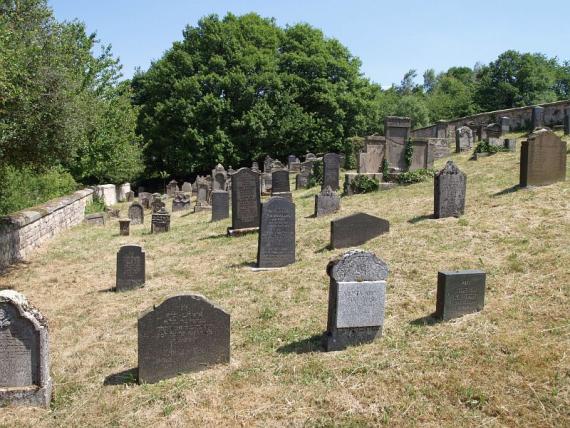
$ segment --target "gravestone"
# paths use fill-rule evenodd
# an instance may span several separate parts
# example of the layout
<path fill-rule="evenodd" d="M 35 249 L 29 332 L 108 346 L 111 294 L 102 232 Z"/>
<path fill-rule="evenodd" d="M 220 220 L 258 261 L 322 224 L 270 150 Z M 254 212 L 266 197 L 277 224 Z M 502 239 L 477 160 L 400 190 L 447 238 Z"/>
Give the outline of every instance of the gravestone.
<path fill-rule="evenodd" d="M 420 169 L 428 169 L 433 168 L 433 147 L 426 138 L 425 140 L 414 139 L 409 141 L 412 147 L 412 156 L 410 165 L 408 167 L 408 171 L 414 171 Z"/>
<path fill-rule="evenodd" d="M 286 170 L 278 170 L 272 172 L 272 190 L 271 188 L 272 193 L 288 192 L 290 191 L 289 172 Z"/>
<path fill-rule="evenodd" d="M 314 216 L 318 217 L 334 213 L 340 211 L 340 197 L 332 190 L 330 186 L 325 187 L 319 194 L 315 195 L 315 209 Z"/>
<path fill-rule="evenodd" d="M 471 149 L 473 145 L 473 131 L 468 126 L 463 126 L 456 129 L 456 152 L 466 151 Z"/>
<path fill-rule="evenodd" d="M 288 164 L 287 166 L 289 171 L 295 172 L 299 172 L 301 163 L 300 162 L 299 158 L 293 155 L 289 155 L 288 158 Z"/>
<path fill-rule="evenodd" d="M 9 404 L 18 405 L 48 407 L 51 400 L 52 386 L 49 370 L 49 345 L 47 321 L 36 308 L 29 303 L 23 295 L 13 290 L 1 290 L 0 295 L 0 406 L 4 406 Z"/>
<path fill-rule="evenodd" d="M 260 268 L 274 268 L 286 266 L 295 262 L 295 205 L 285 198 L 277 197 L 273 197 L 261 205 L 261 219 L 258 243 L 257 266 Z"/>
<path fill-rule="evenodd" d="M 466 186 L 466 175 L 457 168 L 452 161 L 447 161 L 445 167 L 434 176 L 434 218 L 458 217 L 464 213 L 465 206 Z"/>
<path fill-rule="evenodd" d="M 501 135 L 503 135 L 510 132 L 510 125 L 511 119 L 512 118 L 504 116 L 506 117 L 502 117 L 499 119 L 499 123 L 501 128 Z"/>
<path fill-rule="evenodd" d="M 214 170 L 212 170 L 212 180 L 213 178 L 212 185 L 213 185 L 212 190 L 226 190 L 227 173 L 222 165 L 218 164 Z"/>
<path fill-rule="evenodd" d="M 230 359 L 230 315 L 222 309 L 214 305 L 200 295 L 189 294 L 170 297 L 158 306 L 145 312 L 138 320 L 138 383 L 154 383 L 164 379 L 173 377 L 181 373 L 201 371 L 214 364 L 229 363 Z"/>
<path fill-rule="evenodd" d="M 135 197 L 135 195 L 134 191 L 130 191 L 126 193 L 126 201 L 129 202 L 133 202 Z"/>
<path fill-rule="evenodd" d="M 259 166 L 258 162 L 254 161 L 252 164 L 251 170 L 255 172 L 260 172 L 259 167 Z"/>
<path fill-rule="evenodd" d="M 194 207 L 194 213 L 197 213 L 207 211 L 211 211 L 212 209 L 212 207 L 208 202 L 200 200 L 197 200 L 197 201 Z"/>
<path fill-rule="evenodd" d="M 151 233 L 157 233 L 168 232 L 170 228 L 170 213 L 163 207 L 157 212 L 152 214 L 151 223 Z"/>
<path fill-rule="evenodd" d="M 221 190 L 214 190 L 212 193 L 212 216 L 211 221 L 213 222 L 225 219 L 229 217 L 229 192 Z"/>
<path fill-rule="evenodd" d="M 308 152 L 305 156 L 305 162 L 311 161 L 311 162 L 317 159 L 316 155 L 310 152 Z"/>
<path fill-rule="evenodd" d="M 300 173 L 296 175 L 296 190 L 310 187 L 309 186 L 309 182 L 311 177 L 312 171 L 313 162 L 311 161 L 301 163 Z"/>
<path fill-rule="evenodd" d="M 153 214 L 158 212 L 162 209 L 165 208 L 165 204 L 160 198 L 156 198 L 156 196 L 151 203 L 151 206 Z"/>
<path fill-rule="evenodd" d="M 408 117 L 386 116 L 385 120 L 384 131 L 386 143 L 386 150 L 385 157 L 387 160 L 390 169 L 396 172 L 405 171 L 408 166 L 405 159 L 405 153 L 406 143 L 410 137 L 411 127 L 411 119 Z"/>
<path fill-rule="evenodd" d="M 261 176 L 262 187 L 261 192 L 265 195 L 270 193 L 272 189 L 272 174 L 270 173 L 262 173 Z"/>
<path fill-rule="evenodd" d="M 174 197 L 174 198 L 172 202 L 172 212 L 174 212 L 188 210 L 191 208 L 191 201 L 190 197 L 183 193 L 177 193 Z"/>
<path fill-rule="evenodd" d="M 95 213 L 91 214 L 85 215 L 84 220 L 85 223 L 92 225 L 102 226 L 105 225 L 105 214 L 103 213 Z"/>
<path fill-rule="evenodd" d="M 508 151 L 515 152 L 516 150 L 516 144 L 517 140 L 514 138 L 504 139 L 504 146 Z"/>
<path fill-rule="evenodd" d="M 210 185 L 207 179 L 203 177 L 198 177 L 196 181 L 197 185 L 197 201 L 203 202 L 207 202 L 209 201 L 210 191 Z"/>
<path fill-rule="evenodd" d="M 256 230 L 259 228 L 260 216 L 260 192 L 259 175 L 247 168 L 241 168 L 231 176 L 232 184 L 232 225 L 228 232 L 231 235 L 238 231 L 242 232 Z"/>
<path fill-rule="evenodd" d="M 323 182 L 321 190 L 325 188 L 326 186 L 330 186 L 332 190 L 339 190 L 340 166 L 340 158 L 338 154 L 332 153 L 326 153 L 323 158 Z"/>
<path fill-rule="evenodd" d="M 342 350 L 349 346 L 372 342 L 377 338 L 382 336 L 384 320 L 386 288 L 386 279 L 389 271 L 386 263 L 376 257 L 373 253 L 360 250 L 353 250 L 330 262 L 327 267 L 327 273 L 330 277 L 328 315 L 327 329 L 325 346 L 327 351 L 335 351 Z"/>
<path fill-rule="evenodd" d="M 349 247 L 361 245 L 369 240 L 388 232 L 389 232 L 389 223 L 387 220 L 364 213 L 356 213 L 345 217 L 331 221 L 331 231 L 330 248 L 332 249 Z"/>
<path fill-rule="evenodd" d="M 492 123 L 488 125 L 487 124 L 486 129 L 487 139 L 489 144 L 495 146 L 500 147 L 504 145 L 502 136 L 501 125 L 496 123 Z"/>
<path fill-rule="evenodd" d="M 118 233 L 122 236 L 129 236 L 130 232 L 130 226 L 131 220 L 129 219 L 120 219 L 119 222 L 120 229 L 120 233 Z"/>
<path fill-rule="evenodd" d="M 142 287 L 145 282 L 145 253 L 141 246 L 132 244 L 121 246 L 117 254 L 116 279 L 116 291 L 124 291 Z"/>
<path fill-rule="evenodd" d="M 465 271 L 438 272 L 437 299 L 435 316 L 443 320 L 447 320 L 471 313 L 481 311 L 484 306 L 485 284 L 486 276 L 485 272 L 478 270 L 463 270 Z"/>
<path fill-rule="evenodd" d="M 384 137 L 376 136 L 366 137 L 364 149 L 360 151 L 357 160 L 357 170 L 359 174 L 371 173 L 374 174 L 381 172 L 383 159 L 385 158 L 386 142 Z"/>
<path fill-rule="evenodd" d="M 520 170 L 520 185 L 521 187 L 546 185 L 565 180 L 566 174 L 567 143 L 559 138 L 556 134 L 551 131 L 545 129 L 541 129 L 529 135 L 527 140 L 521 143 Z"/>
<path fill-rule="evenodd" d="M 192 193 L 192 187 L 191 183 L 187 182 L 184 182 L 181 189 L 182 191 L 182 192 L 190 194 Z"/>
<path fill-rule="evenodd" d="M 143 207 L 144 208 L 148 209 L 150 208 L 150 204 L 152 200 L 152 194 L 148 192 L 140 192 L 138 195 L 139 202 Z"/>
<path fill-rule="evenodd" d="M 480 124 L 478 127 L 477 136 L 478 134 L 478 140 L 481 141 L 485 140 L 487 139 L 486 128 L 486 124 Z"/>
<path fill-rule="evenodd" d="M 263 172 L 266 173 L 271 173 L 271 165 L 273 161 L 273 159 L 269 156 L 267 155 L 264 160 L 264 165 Z"/>
<path fill-rule="evenodd" d="M 563 125 L 564 131 L 564 135 L 570 135 L 570 107 L 566 107 L 564 111 L 564 127 Z"/>
<path fill-rule="evenodd" d="M 167 188 L 167 195 L 171 197 L 173 197 L 179 190 L 178 184 L 176 180 L 170 180 L 172 181 L 168 183 Z"/>
<path fill-rule="evenodd" d="M 544 125 L 544 108 L 539 106 L 534 106 L 533 108 L 532 106 L 531 125 L 531 130 L 537 129 L 538 128 L 542 128 Z"/>
<path fill-rule="evenodd" d="M 131 224 L 136 225 L 140 224 L 144 224 L 144 210 L 142 204 L 135 202 L 133 202 L 129 207 L 128 212 L 128 216 L 131 221 Z"/>

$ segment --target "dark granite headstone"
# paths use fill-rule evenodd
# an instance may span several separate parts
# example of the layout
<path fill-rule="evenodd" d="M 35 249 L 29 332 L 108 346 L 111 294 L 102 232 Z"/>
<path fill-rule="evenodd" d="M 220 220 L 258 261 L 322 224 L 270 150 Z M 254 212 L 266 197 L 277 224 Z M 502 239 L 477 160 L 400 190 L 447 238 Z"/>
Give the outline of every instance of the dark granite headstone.
<path fill-rule="evenodd" d="M 331 221 L 331 233 L 330 248 L 332 249 L 349 247 L 361 245 L 369 240 L 388 232 L 389 232 L 389 221 L 364 213 L 356 213 L 351 215 Z"/>
<path fill-rule="evenodd" d="M 529 135 L 528 140 L 521 143 L 520 169 L 520 185 L 521 187 L 546 185 L 565 180 L 566 176 L 567 143 L 559 138 L 556 134 L 548 130 L 542 129 Z"/>
<path fill-rule="evenodd" d="M 290 191 L 289 172 L 286 170 L 278 170 L 272 172 L 272 193 L 288 192 Z"/>
<path fill-rule="evenodd" d="M 273 197 L 261 205 L 261 222 L 258 241 L 257 267 L 261 268 L 273 268 L 286 266 L 295 262 L 295 205 L 286 199 L 279 197 Z"/>
<path fill-rule="evenodd" d="M 377 258 L 373 253 L 360 250 L 354 250 L 346 253 L 341 257 L 330 262 L 327 267 L 327 272 L 330 278 L 327 331 L 325 347 L 327 351 L 335 351 L 344 349 L 348 346 L 371 342 L 382 335 L 388 267 L 385 262 Z"/>
<path fill-rule="evenodd" d="M 122 236 L 129 236 L 130 232 L 130 226 L 131 220 L 129 219 L 120 219 L 119 222 L 120 229 L 120 233 L 118 233 Z"/>
<path fill-rule="evenodd" d="M 455 166 L 452 161 L 447 161 L 445 167 L 434 176 L 434 218 L 458 217 L 464 213 L 465 206 L 466 186 L 466 175 Z"/>
<path fill-rule="evenodd" d="M 323 169 L 324 167 L 323 176 L 323 183 L 321 189 L 323 189 L 329 186 L 335 191 L 339 189 L 340 167 L 340 158 L 338 154 L 332 153 L 326 153 L 323 158 Z"/>
<path fill-rule="evenodd" d="M 47 321 L 36 308 L 29 304 L 23 295 L 13 290 L 1 290 L 0 295 L 0 406 L 4 406 L 9 404 L 48 407 L 51 400 L 52 384 L 49 371 L 49 346 Z"/>
<path fill-rule="evenodd" d="M 531 125 L 532 130 L 539 128 L 542 128 L 544 125 L 544 108 L 539 106 L 535 106 L 532 108 Z"/>
<path fill-rule="evenodd" d="M 182 211 L 186 210 L 190 210 L 191 206 L 191 200 L 189 196 L 183 193 L 177 193 L 174 197 L 172 204 L 172 212 Z"/>
<path fill-rule="evenodd" d="M 225 219 L 229 217 L 229 194 L 227 191 L 219 190 L 214 190 L 212 193 L 212 216 L 211 221 L 213 222 Z"/>
<path fill-rule="evenodd" d="M 144 224 L 144 211 L 143 207 L 140 203 L 134 202 L 130 205 L 130 206 L 128 210 L 128 216 L 131 221 L 131 224 L 136 225 L 140 224 Z"/>
<path fill-rule="evenodd" d="M 230 315 L 220 308 L 212 304 L 201 295 L 180 295 L 169 298 L 159 305 L 141 315 L 138 321 L 138 383 L 154 383 L 164 379 L 173 377 L 180 373 L 201 371 L 214 364 L 230 363 Z"/>
<path fill-rule="evenodd" d="M 473 132 L 471 128 L 466 126 L 463 126 L 456 129 L 456 152 L 458 153 L 462 151 L 466 151 L 471 149 L 473 145 Z"/>
<path fill-rule="evenodd" d="M 339 211 L 340 207 L 340 197 L 332 190 L 330 186 L 325 187 L 319 194 L 315 195 L 315 209 L 314 216 L 318 217 L 334 213 Z"/>
<path fill-rule="evenodd" d="M 151 223 L 151 233 L 157 233 L 168 232 L 170 228 L 170 213 L 163 207 L 157 212 L 152 214 Z"/>
<path fill-rule="evenodd" d="M 259 174 L 254 172 L 247 168 L 241 168 L 231 176 L 232 184 L 232 225 L 231 230 L 235 230 L 259 228 L 260 214 L 260 193 Z"/>
<path fill-rule="evenodd" d="M 124 291 L 142 287 L 145 282 L 145 253 L 141 246 L 132 244 L 121 246 L 117 254 L 116 279 L 116 291 Z"/>
<path fill-rule="evenodd" d="M 435 316 L 443 320 L 447 320 L 471 313 L 481 311 L 484 306 L 485 284 L 486 276 L 485 272 L 478 270 L 464 270 L 466 271 L 438 272 L 437 298 L 436 311 Z"/>

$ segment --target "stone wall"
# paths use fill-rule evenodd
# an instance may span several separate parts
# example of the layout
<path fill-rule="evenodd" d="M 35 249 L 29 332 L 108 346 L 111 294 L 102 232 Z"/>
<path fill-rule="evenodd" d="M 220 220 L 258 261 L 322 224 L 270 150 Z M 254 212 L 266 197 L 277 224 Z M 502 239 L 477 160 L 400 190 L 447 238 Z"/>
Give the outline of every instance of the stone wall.
<path fill-rule="evenodd" d="M 83 222 L 86 205 L 93 200 L 93 189 L 85 189 L 68 196 L 52 200 L 45 204 L 17 212 L 4 217 L 0 217 L 0 271 L 16 261 L 26 259 L 36 248 L 62 231 Z"/>

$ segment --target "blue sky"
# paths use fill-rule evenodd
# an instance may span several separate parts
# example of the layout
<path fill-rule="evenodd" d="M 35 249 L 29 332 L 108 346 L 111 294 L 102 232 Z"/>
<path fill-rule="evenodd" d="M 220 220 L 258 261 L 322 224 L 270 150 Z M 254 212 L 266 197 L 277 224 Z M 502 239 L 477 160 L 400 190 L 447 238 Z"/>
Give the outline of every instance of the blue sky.
<path fill-rule="evenodd" d="M 427 67 L 441 71 L 453 66 L 473 66 L 476 62 L 489 63 L 505 50 L 512 49 L 527 52 L 539 52 L 570 61 L 570 0 L 550 0 L 546 2 L 523 0 L 394 0 L 390 1 L 378 0 L 303 0 L 274 1 L 266 0 L 162 0 L 48 0 L 58 20 L 70 20 L 76 18 L 86 23 L 89 32 L 96 31 L 102 43 L 113 45 L 113 53 L 121 58 L 125 77 L 131 77 L 136 67 L 147 69 L 152 60 L 160 58 L 173 42 L 182 38 L 182 30 L 188 24 L 194 26 L 201 16 L 213 13 L 224 16 L 228 11 L 238 15 L 254 11 L 265 17 L 274 17 L 280 26 L 304 21 L 322 30 L 326 36 L 338 39 L 362 60 L 362 72 L 372 80 L 386 87 L 399 82 L 408 69 L 417 69 L 420 76 Z"/>

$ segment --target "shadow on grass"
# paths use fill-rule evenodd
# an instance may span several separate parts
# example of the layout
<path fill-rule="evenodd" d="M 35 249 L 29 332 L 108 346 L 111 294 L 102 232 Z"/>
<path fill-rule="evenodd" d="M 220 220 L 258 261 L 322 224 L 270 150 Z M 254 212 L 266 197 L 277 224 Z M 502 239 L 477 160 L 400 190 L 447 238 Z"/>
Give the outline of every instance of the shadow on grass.
<path fill-rule="evenodd" d="M 432 219 L 434 218 L 433 214 L 428 214 L 430 215 L 424 215 L 413 217 L 412 219 L 408 220 L 408 223 L 413 224 L 415 224 L 422 221 Z"/>
<path fill-rule="evenodd" d="M 330 244 L 328 244 L 323 247 L 315 251 L 315 254 L 323 253 L 329 251 L 333 250 L 333 249 Z"/>
<path fill-rule="evenodd" d="M 519 190 L 520 190 L 520 186 L 518 184 L 511 187 L 500 191 L 492 195 L 492 197 L 496 197 L 508 194 L 513 193 Z"/>
<path fill-rule="evenodd" d="M 280 347 L 277 350 L 278 353 L 288 354 L 292 353 L 301 354 L 313 352 L 325 352 L 324 341 L 326 336 L 326 332 L 312 336 L 311 337 L 299 340 Z"/>
<path fill-rule="evenodd" d="M 227 233 L 223 233 L 221 234 L 215 235 L 211 235 L 203 237 L 198 239 L 199 241 L 210 240 L 220 239 L 223 238 L 228 237 Z"/>
<path fill-rule="evenodd" d="M 106 377 L 103 384 L 106 385 L 120 385 L 133 384 L 137 383 L 138 375 L 138 367 L 137 367 L 122 371 L 118 373 L 112 374 Z"/>
<path fill-rule="evenodd" d="M 238 263 L 227 266 L 230 268 L 234 268 L 249 267 L 253 268 L 257 267 L 257 263 L 256 262 L 245 261 Z"/>
<path fill-rule="evenodd" d="M 100 293 L 115 292 L 117 287 L 113 286 L 112 287 L 105 289 L 98 290 L 99 294 Z"/>
<path fill-rule="evenodd" d="M 437 324 L 441 322 L 441 319 L 437 318 L 435 313 L 422 317 L 418 318 L 414 320 L 410 321 L 410 324 L 416 326 L 431 326 Z"/>

